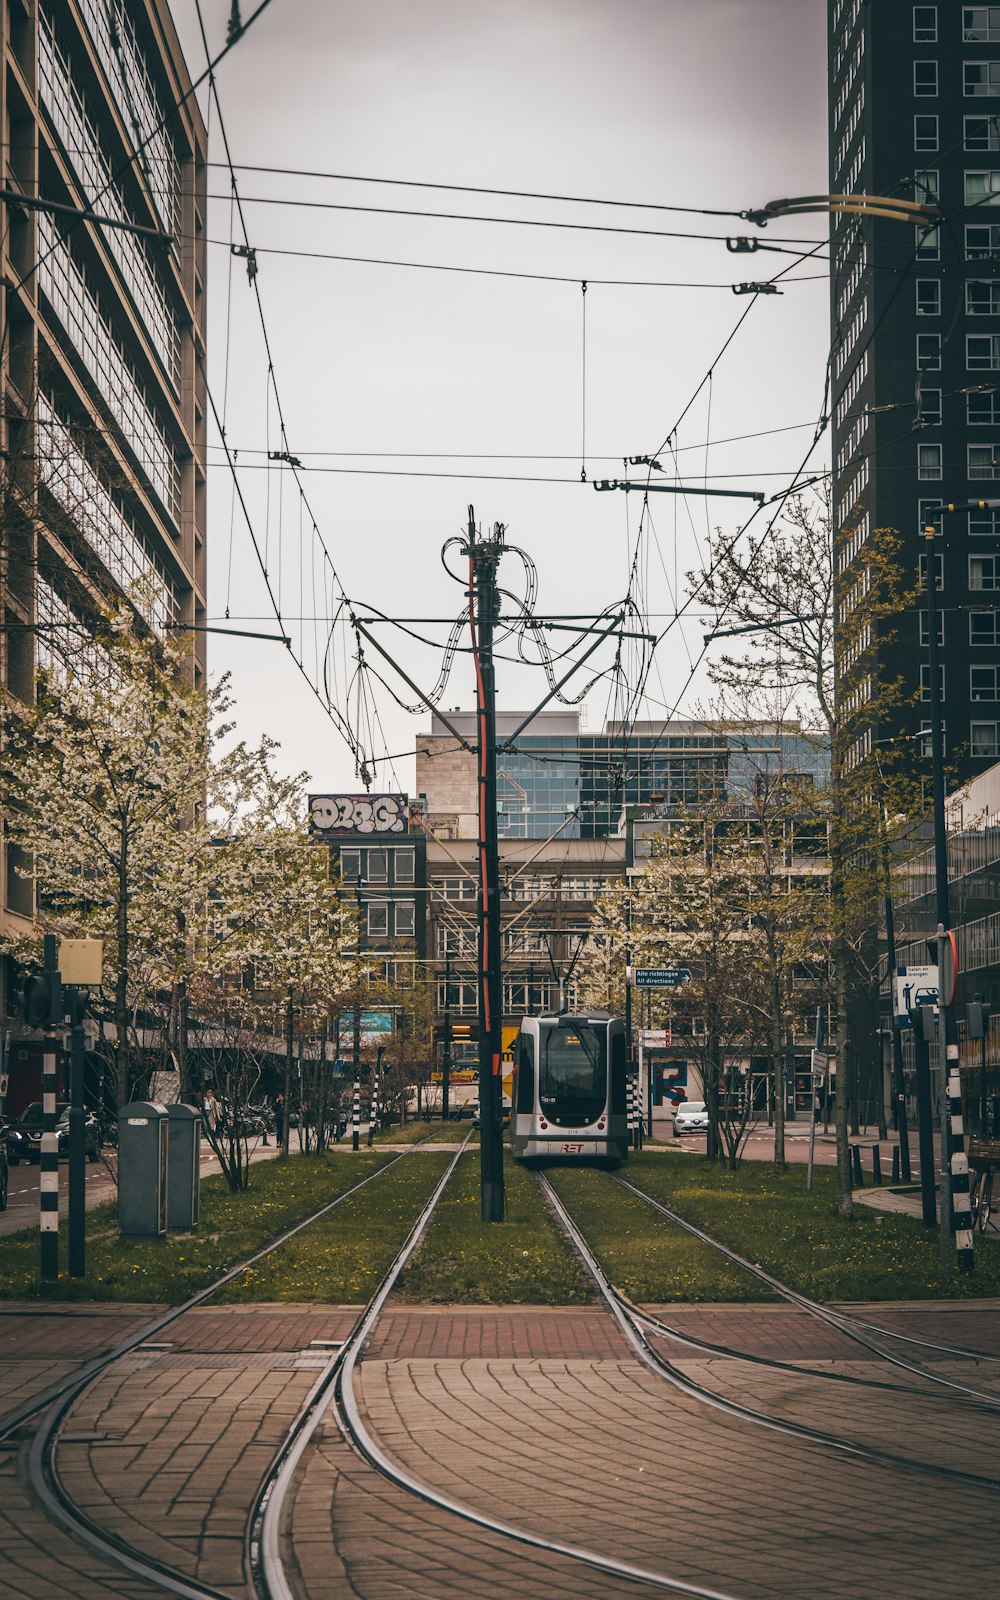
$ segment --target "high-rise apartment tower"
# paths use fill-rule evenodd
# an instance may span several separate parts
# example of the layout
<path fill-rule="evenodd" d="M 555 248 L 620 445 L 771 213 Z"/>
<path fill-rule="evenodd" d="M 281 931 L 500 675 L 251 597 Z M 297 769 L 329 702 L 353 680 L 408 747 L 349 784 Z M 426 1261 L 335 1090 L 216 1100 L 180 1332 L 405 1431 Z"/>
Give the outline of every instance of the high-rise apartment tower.
<path fill-rule="evenodd" d="M 910 582 L 923 567 L 921 527 L 939 504 L 1000 496 L 1000 6 L 916 5 L 897 0 L 830 0 L 830 190 L 929 201 L 943 213 L 940 225 L 927 229 L 905 222 L 834 216 L 831 227 L 833 494 L 841 609 L 866 592 L 866 547 L 876 528 L 894 529 L 902 538 L 902 564 Z M 1000 510 L 948 515 L 938 544 L 946 756 L 964 776 L 980 771 L 1000 754 Z M 844 666 L 843 693 L 871 699 L 877 681 L 903 679 L 904 699 L 891 724 L 862 729 L 850 757 L 864 757 L 880 739 L 911 736 L 916 759 L 928 758 L 929 645 L 921 604 L 893 622 L 892 641 L 860 638 Z"/>

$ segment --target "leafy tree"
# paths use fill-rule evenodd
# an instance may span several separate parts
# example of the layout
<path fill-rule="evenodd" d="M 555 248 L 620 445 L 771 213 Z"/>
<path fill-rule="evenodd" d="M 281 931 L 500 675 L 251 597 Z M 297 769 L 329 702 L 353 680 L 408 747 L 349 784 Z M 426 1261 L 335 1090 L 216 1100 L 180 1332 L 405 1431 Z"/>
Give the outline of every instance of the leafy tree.
<path fill-rule="evenodd" d="M 710 673 L 726 711 L 798 719 L 823 737 L 830 751 L 830 783 L 811 797 L 812 808 L 829 825 L 831 934 L 838 1083 L 836 1110 L 839 1204 L 844 1217 L 852 1216 L 847 1114 L 858 1044 L 867 1044 L 861 1019 L 870 1018 L 884 871 L 878 843 L 889 828 L 895 841 L 909 834 L 923 810 L 921 776 L 915 765 L 912 743 L 885 747 L 878 763 L 873 759 L 879 727 L 897 718 L 905 697 L 900 680 L 887 678 L 874 647 L 891 639 L 893 620 L 913 598 L 899 561 L 900 538 L 890 530 L 873 530 L 855 559 L 848 561 L 848 531 L 835 538 L 828 506 L 809 506 L 800 498 L 763 542 L 732 544 L 719 535 L 713 540 L 708 575 L 690 575 L 723 625 L 743 628 L 739 655 L 726 650 L 714 657 Z"/>

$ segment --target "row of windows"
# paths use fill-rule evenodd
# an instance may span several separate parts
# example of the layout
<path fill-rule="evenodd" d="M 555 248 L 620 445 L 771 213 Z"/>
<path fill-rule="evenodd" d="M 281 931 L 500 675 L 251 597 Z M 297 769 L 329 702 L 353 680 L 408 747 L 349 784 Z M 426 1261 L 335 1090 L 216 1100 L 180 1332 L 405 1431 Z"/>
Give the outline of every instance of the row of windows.
<path fill-rule="evenodd" d="M 87 98 L 74 73 L 68 51 L 55 26 L 42 10 L 39 14 L 39 88 L 50 119 L 82 182 L 85 193 L 101 197 L 100 210 L 126 223 L 138 220 L 127 207 L 118 184 L 114 182 L 115 165 L 107 149 L 97 121 L 88 107 Z M 177 390 L 181 373 L 180 337 L 176 319 L 152 260 L 148 242 L 122 229 L 107 228 L 102 235 L 119 266 L 166 373 Z"/>
<path fill-rule="evenodd" d="M 983 43 L 1000 41 L 1000 7 L 990 6 L 962 6 L 962 42 Z M 913 7 L 912 36 L 914 43 L 938 43 L 938 7 L 934 5 L 922 5 Z"/>
<path fill-rule="evenodd" d="M 172 138 L 163 125 L 172 106 L 160 98 L 148 61 L 137 39 L 130 0 L 79 0 L 80 8 L 125 125 L 142 152 L 139 162 L 149 181 L 150 193 L 165 230 L 177 235 L 181 230 L 181 167 Z"/>
<path fill-rule="evenodd" d="M 76 677 L 86 679 L 99 673 L 106 677 L 108 662 L 107 656 L 93 641 L 88 630 L 61 596 L 39 575 L 36 584 L 37 662 L 39 670 L 47 670 L 53 677 L 64 678 L 68 664 Z"/>
<path fill-rule="evenodd" d="M 860 359 L 841 395 L 836 408 L 836 424 L 839 428 L 857 397 L 861 387 L 868 373 L 869 359 L 867 348 Z M 940 335 L 934 335 L 938 342 L 938 353 L 940 353 Z"/>
<path fill-rule="evenodd" d="M 585 936 L 585 930 L 563 928 L 546 930 L 521 926 L 513 931 L 504 931 L 502 935 L 503 955 L 508 958 L 537 957 L 548 959 L 552 939 L 577 939 Z M 474 928 L 457 929 L 438 923 L 435 928 L 435 950 L 438 958 L 452 957 L 458 960 L 476 960 L 478 953 L 478 935 Z"/>
<path fill-rule="evenodd" d="M 855 420 L 847 436 L 837 454 L 836 469 L 839 473 L 846 467 L 856 452 L 869 426 L 870 414 L 866 408 Z"/>
<path fill-rule="evenodd" d="M 859 519 L 855 527 L 845 534 L 838 550 L 837 561 L 838 576 L 842 576 L 857 556 L 870 536 L 870 513 L 866 511 Z"/>
<path fill-rule="evenodd" d="M 995 389 L 966 395 L 966 421 L 968 426 L 1000 426 L 1000 391 Z M 936 388 L 927 389 L 921 386 L 918 401 L 918 422 L 924 426 L 940 426 L 943 414 L 942 391 Z"/>
<path fill-rule="evenodd" d="M 968 280 L 965 284 L 965 313 L 969 316 L 1000 316 L 1000 280 Z M 941 312 L 941 280 L 924 278 L 915 281 L 915 307 L 917 316 L 939 316 Z"/>
<path fill-rule="evenodd" d="M 1000 149 L 1000 134 L 995 116 L 985 117 L 980 114 L 965 114 L 963 118 L 963 147 L 966 152 L 988 151 Z M 917 113 L 913 119 L 913 149 L 918 152 L 935 152 L 939 150 L 940 144 L 939 115 L 935 113 Z"/>
<path fill-rule="evenodd" d="M 865 103 L 865 88 L 863 82 L 859 88 L 859 92 L 846 123 L 837 153 L 834 168 L 835 172 L 839 173 L 854 135 L 860 123 Z"/>
<path fill-rule="evenodd" d="M 372 939 L 411 939 L 415 937 L 415 902 L 386 899 L 366 902 L 367 938 Z"/>
<path fill-rule="evenodd" d="M 558 1003 L 558 987 L 552 980 L 544 979 L 528 982 L 518 979 L 505 979 L 503 986 L 503 1009 L 505 1014 L 512 1015 L 549 1011 Z M 446 985 L 444 978 L 439 978 L 437 985 L 437 1010 L 442 1013 L 446 1008 L 460 1014 L 475 1014 L 478 1006 L 477 985 L 473 979 L 453 979 Z M 571 980 L 565 987 L 565 1002 L 573 1010 L 577 1004 L 576 984 Z"/>
<path fill-rule="evenodd" d="M 966 447 L 966 475 L 969 480 L 992 480 L 1000 476 L 1000 442 L 996 443 L 971 444 Z M 942 479 L 943 474 L 943 446 L 939 443 L 918 443 L 917 448 L 918 479 L 925 481 Z"/>
<path fill-rule="evenodd" d="M 846 366 L 862 332 L 868 317 L 869 302 L 867 293 L 862 300 L 837 351 L 835 364 L 836 368 L 836 377 L 839 378 Z"/>
<path fill-rule="evenodd" d="M 168 622 L 179 620 L 178 592 L 161 563 L 147 545 L 120 495 L 110 488 L 79 451 L 53 399 L 40 394 L 37 404 L 37 449 L 39 477 L 72 518 L 77 529 L 88 541 L 109 573 L 123 589 L 154 582 L 147 619 L 162 634 Z"/>
<path fill-rule="evenodd" d="M 1000 665 L 994 663 L 978 665 L 971 665 L 969 669 L 969 697 L 972 702 L 1000 702 Z M 926 663 L 920 666 L 920 698 L 925 701 L 930 698 L 930 668 Z M 946 697 L 945 686 L 946 682 L 945 667 L 942 663 L 939 667 L 940 697 L 943 701 Z"/>
<path fill-rule="evenodd" d="M 862 463 L 845 493 L 841 497 L 837 505 L 836 520 L 838 526 L 843 524 L 845 518 L 853 509 L 857 503 L 861 494 L 868 483 L 870 474 L 869 463 L 866 458 Z"/>
<path fill-rule="evenodd" d="M 170 516 L 179 524 L 181 505 L 181 472 L 175 453 L 126 347 L 104 308 L 100 294 L 89 271 L 72 250 L 54 219 L 41 212 L 38 219 L 39 282 L 77 353 L 83 361 Z"/>
<path fill-rule="evenodd" d="M 973 610 L 968 613 L 968 632 L 970 647 L 995 647 L 1000 645 L 1000 609 L 992 607 L 986 610 Z M 929 637 L 928 619 L 925 612 L 920 612 L 920 644 L 925 647 L 928 643 Z M 938 645 L 943 646 L 945 642 L 945 616 L 939 612 L 937 617 L 938 627 Z"/>
<path fill-rule="evenodd" d="M 363 883 L 382 884 L 390 882 L 412 884 L 415 880 L 415 851 L 413 847 L 390 848 L 345 848 L 340 851 L 340 867 L 342 880 L 347 883 L 359 884 Z"/>
<path fill-rule="evenodd" d="M 833 122 L 834 128 L 838 126 L 850 99 L 854 84 L 859 72 L 864 55 L 866 41 L 864 31 L 862 31 L 852 54 L 845 79 L 838 96 L 834 111 Z"/>
<path fill-rule="evenodd" d="M 963 62 L 963 97 L 1000 97 L 1000 61 Z M 913 95 L 917 98 L 937 97 L 939 93 L 939 73 L 937 60 L 920 60 L 913 63 Z"/>
<path fill-rule="evenodd" d="M 849 275 L 838 300 L 838 322 L 842 322 L 850 302 L 861 281 L 868 263 L 867 244 L 863 243 L 858 255 L 853 264 Z"/>

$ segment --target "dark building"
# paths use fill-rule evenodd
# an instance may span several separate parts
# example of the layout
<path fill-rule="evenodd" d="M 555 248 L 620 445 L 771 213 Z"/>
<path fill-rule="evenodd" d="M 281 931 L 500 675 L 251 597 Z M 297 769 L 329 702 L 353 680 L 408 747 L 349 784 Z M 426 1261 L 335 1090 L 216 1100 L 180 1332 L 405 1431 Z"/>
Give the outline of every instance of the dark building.
<path fill-rule="evenodd" d="M 894 529 L 902 537 L 902 563 L 911 582 L 923 565 L 921 529 L 940 503 L 1000 497 L 1000 6 L 913 5 L 897 0 L 830 0 L 830 191 L 930 201 L 943 213 L 939 227 L 834 214 L 831 228 L 833 496 L 841 618 L 867 590 L 866 549 L 875 529 Z M 1000 509 L 948 515 L 938 542 L 946 754 L 963 778 L 981 771 L 1000 755 Z M 907 697 L 892 726 L 862 728 L 850 758 L 862 759 L 879 739 L 912 736 L 918 759 L 929 755 L 927 708 L 929 673 L 926 622 L 917 606 L 893 623 L 894 639 L 861 636 L 844 662 L 842 690 L 860 708 L 881 681 L 903 678 Z"/>
<path fill-rule="evenodd" d="M 90 636 L 98 601 L 130 589 L 150 628 L 202 624 L 205 617 L 205 214 L 206 134 L 166 0 L 9 0 L 0 18 L 4 196 L 0 201 L 0 387 L 0 481 L 4 510 L 0 535 L 0 673 L 10 695 L 31 705 L 39 667 L 58 674 L 69 660 L 84 675 L 98 648 Z M 8 840 L 0 854 L 0 931 L 10 938 L 32 933 L 36 892 L 24 853 Z M 11 1017 L 10 963 L 0 963 L 0 1005 L 16 1037 L 21 1024 Z M 189 663 L 192 682 L 204 678 L 204 634 L 196 634 Z M 87 207 L 104 221 L 79 217 Z"/>
<path fill-rule="evenodd" d="M 407 795 L 310 796 L 310 829 L 328 844 L 338 864 L 344 895 L 355 897 L 360 923 L 360 950 L 374 957 L 372 964 L 388 984 L 405 986 L 423 980 L 426 953 L 427 849 L 426 835 L 412 817 Z"/>

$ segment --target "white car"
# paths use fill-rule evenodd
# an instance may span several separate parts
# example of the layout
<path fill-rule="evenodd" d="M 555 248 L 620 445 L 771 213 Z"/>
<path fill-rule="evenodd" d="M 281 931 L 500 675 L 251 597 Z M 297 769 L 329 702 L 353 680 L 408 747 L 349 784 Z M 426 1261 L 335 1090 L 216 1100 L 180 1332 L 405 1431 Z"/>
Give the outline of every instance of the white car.
<path fill-rule="evenodd" d="M 673 1125 L 673 1133 L 675 1137 L 687 1133 L 708 1131 L 709 1119 L 705 1102 L 692 1100 L 681 1103 L 676 1110 Z"/>

